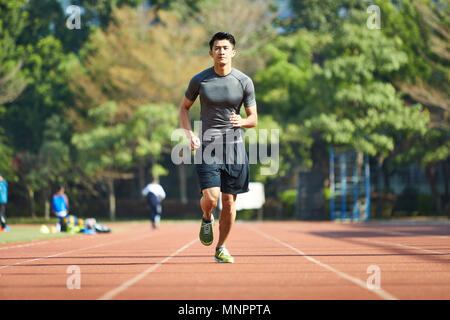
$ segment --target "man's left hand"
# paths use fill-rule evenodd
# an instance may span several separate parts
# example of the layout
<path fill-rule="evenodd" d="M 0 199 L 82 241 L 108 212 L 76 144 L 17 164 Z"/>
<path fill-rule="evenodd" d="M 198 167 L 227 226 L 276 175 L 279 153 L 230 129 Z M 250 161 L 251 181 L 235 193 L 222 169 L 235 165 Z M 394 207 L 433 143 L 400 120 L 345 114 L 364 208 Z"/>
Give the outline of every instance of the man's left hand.
<path fill-rule="evenodd" d="M 240 115 L 236 114 L 233 111 L 231 114 L 230 121 L 233 125 L 233 127 L 241 127 L 244 123 L 244 119 L 242 119 Z"/>

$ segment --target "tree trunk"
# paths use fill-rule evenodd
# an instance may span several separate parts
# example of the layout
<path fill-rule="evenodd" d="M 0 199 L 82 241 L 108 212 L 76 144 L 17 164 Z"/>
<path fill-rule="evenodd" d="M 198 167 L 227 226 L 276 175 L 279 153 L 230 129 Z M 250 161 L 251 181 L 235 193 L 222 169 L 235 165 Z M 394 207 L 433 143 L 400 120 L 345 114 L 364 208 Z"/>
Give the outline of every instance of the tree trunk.
<path fill-rule="evenodd" d="M 188 200 L 187 200 L 186 181 L 185 166 L 182 164 L 181 164 L 176 167 L 178 167 L 179 185 L 180 195 L 180 199 L 183 204 L 187 204 Z"/>
<path fill-rule="evenodd" d="M 384 160 L 384 159 L 378 156 L 377 161 L 377 195 L 378 193 L 377 202 L 376 218 L 380 218 L 382 217 L 383 197 L 384 192 L 383 191 L 383 178 L 382 180 L 383 174 L 382 168 Z"/>
<path fill-rule="evenodd" d="M 319 139 L 311 146 L 311 157 L 313 164 L 312 168 L 306 174 L 303 179 L 308 179 L 305 184 L 305 180 L 299 181 L 297 185 L 301 184 L 303 185 L 306 199 L 302 200 L 307 203 L 307 213 L 306 220 L 321 220 L 324 218 L 325 208 L 325 204 L 323 194 L 327 179 L 329 178 L 329 172 L 330 168 L 329 159 L 330 159 L 329 150 L 323 147 L 322 141 Z"/>
<path fill-rule="evenodd" d="M 275 180 L 275 188 L 277 204 L 276 213 L 276 220 L 281 220 L 283 215 L 283 205 L 281 199 L 281 193 L 282 191 L 280 187 L 281 183 L 280 184 L 280 179 L 278 176 Z"/>
<path fill-rule="evenodd" d="M 29 206 L 30 214 L 32 218 L 36 218 L 35 207 L 34 196 L 34 192 L 32 188 L 28 185 L 26 186 L 29 203 Z"/>
<path fill-rule="evenodd" d="M 146 184 L 145 171 L 145 166 L 142 160 L 141 162 L 140 160 L 139 165 L 138 171 L 139 173 L 139 195 L 141 195 L 141 191 L 145 188 Z"/>
<path fill-rule="evenodd" d="M 358 182 L 362 180 L 361 177 L 362 173 L 362 169 L 364 158 L 363 160 L 364 154 L 361 152 L 357 152 L 356 164 L 357 166 L 356 170 L 356 174 L 358 181 Z"/>
<path fill-rule="evenodd" d="M 426 168 L 426 174 L 430 185 L 430 189 L 434 200 L 437 216 L 442 214 L 442 206 L 441 199 L 439 194 L 437 178 L 436 171 L 436 165 L 434 164 L 429 164 Z"/>
<path fill-rule="evenodd" d="M 111 222 L 112 221 L 114 221 L 116 216 L 116 201 L 114 189 L 114 179 L 112 178 L 107 178 L 108 191 L 109 205 L 110 212 L 109 213 Z"/>
<path fill-rule="evenodd" d="M 384 190 L 383 190 L 385 195 L 387 195 L 389 193 L 390 185 L 390 175 L 388 171 L 387 167 L 385 163 L 383 163 L 382 170 L 383 174 Z"/>
<path fill-rule="evenodd" d="M 44 188 L 44 213 L 45 220 L 49 220 L 50 218 L 50 202 L 49 198 L 50 194 L 49 195 L 49 190 L 46 186 L 46 188 Z"/>
<path fill-rule="evenodd" d="M 383 206 L 387 201 L 388 205 L 388 208 L 391 208 L 390 217 L 393 217 L 395 213 L 392 206 L 390 204 L 391 201 L 389 196 L 390 184 L 390 174 L 387 167 L 386 162 L 384 162 L 382 167 L 383 179 L 383 183 L 384 183 L 382 195 L 383 200 Z"/>
<path fill-rule="evenodd" d="M 441 162 L 443 176 L 444 185 L 445 195 L 446 200 L 449 196 L 449 178 L 447 170 L 446 162 L 444 161 Z"/>

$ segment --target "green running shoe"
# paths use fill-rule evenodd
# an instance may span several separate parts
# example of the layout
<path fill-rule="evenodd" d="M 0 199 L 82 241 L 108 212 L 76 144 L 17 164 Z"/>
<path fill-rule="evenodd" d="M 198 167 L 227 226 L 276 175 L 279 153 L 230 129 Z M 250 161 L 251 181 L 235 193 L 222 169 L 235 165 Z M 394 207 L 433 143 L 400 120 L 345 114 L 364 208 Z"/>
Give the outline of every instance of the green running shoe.
<path fill-rule="evenodd" d="M 200 240 L 203 245 L 208 246 L 212 244 L 213 240 L 213 228 L 214 218 L 212 215 L 210 223 L 205 223 L 202 217 L 202 220 L 201 227 L 199 235 Z"/>
<path fill-rule="evenodd" d="M 232 263 L 234 262 L 234 258 L 233 258 L 225 247 L 221 247 L 217 249 L 215 255 L 215 260 L 221 263 Z"/>

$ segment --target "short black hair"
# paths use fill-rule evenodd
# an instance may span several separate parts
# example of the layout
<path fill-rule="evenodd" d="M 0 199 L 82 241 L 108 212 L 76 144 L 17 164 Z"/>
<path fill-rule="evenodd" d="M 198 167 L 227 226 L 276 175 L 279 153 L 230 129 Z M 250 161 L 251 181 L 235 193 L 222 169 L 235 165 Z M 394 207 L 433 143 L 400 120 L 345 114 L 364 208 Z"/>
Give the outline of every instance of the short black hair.
<path fill-rule="evenodd" d="M 210 49 L 211 50 L 216 40 L 228 40 L 232 45 L 234 49 L 235 46 L 235 39 L 233 35 L 229 33 L 225 32 L 217 32 L 211 39 L 209 43 Z"/>

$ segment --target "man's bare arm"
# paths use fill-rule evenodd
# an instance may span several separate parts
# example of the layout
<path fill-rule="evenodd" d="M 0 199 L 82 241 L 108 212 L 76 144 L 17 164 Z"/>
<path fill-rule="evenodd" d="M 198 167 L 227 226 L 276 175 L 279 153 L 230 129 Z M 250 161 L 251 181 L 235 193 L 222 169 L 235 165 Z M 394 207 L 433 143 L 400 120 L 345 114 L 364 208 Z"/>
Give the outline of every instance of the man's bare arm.
<path fill-rule="evenodd" d="M 186 136 L 190 142 L 191 151 L 192 150 L 193 150 L 199 147 L 200 147 L 200 141 L 199 139 L 192 130 L 190 117 L 189 113 L 189 109 L 190 109 L 194 102 L 188 99 L 184 96 L 180 104 L 179 109 L 179 113 L 180 123 L 184 130 L 185 130 Z"/>
<path fill-rule="evenodd" d="M 238 127 L 251 128 L 256 126 L 258 121 L 257 114 L 257 109 L 256 105 L 250 107 L 246 107 L 245 110 L 247 117 L 245 118 L 241 118 L 241 116 L 234 113 L 232 113 L 230 120 L 234 127 Z"/>

